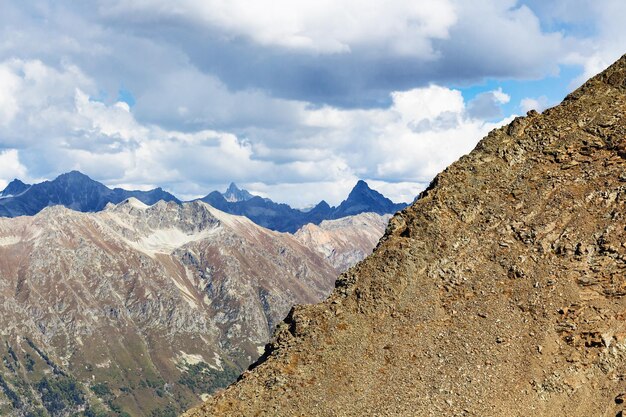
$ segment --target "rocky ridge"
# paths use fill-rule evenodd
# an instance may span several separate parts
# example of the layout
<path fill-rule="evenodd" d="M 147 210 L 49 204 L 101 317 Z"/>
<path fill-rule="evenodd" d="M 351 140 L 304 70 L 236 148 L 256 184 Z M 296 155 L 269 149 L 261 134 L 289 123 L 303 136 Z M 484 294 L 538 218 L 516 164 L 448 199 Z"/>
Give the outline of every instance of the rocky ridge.
<path fill-rule="evenodd" d="M 254 415 L 282 416 L 305 415 L 336 416 L 362 415 L 483 416 L 521 415 L 622 416 L 626 391 L 626 161 L 626 56 L 565 98 L 562 104 L 539 114 L 534 111 L 487 135 L 473 151 L 442 172 L 413 205 L 392 217 L 385 235 L 372 255 L 340 277 L 331 296 L 320 305 L 295 307 L 277 330 L 262 359 L 235 384 L 200 407 L 187 413 L 186 417 Z"/>

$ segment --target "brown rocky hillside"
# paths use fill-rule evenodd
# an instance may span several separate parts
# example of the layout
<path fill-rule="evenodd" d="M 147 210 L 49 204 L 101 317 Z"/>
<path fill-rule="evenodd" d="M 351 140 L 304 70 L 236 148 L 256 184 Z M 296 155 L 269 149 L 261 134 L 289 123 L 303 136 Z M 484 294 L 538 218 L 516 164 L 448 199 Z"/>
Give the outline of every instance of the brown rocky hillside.
<path fill-rule="evenodd" d="M 262 361 L 235 384 L 185 416 L 196 417 L 212 415 L 323 416 L 363 416 L 406 415 L 433 416 L 620 416 L 626 406 L 626 56 L 567 97 L 562 104 L 541 114 L 534 112 L 490 133 L 474 150 L 441 173 L 416 203 L 393 218 L 376 252 L 339 279 L 334 292 L 323 304 L 296 307 L 278 329 Z"/>

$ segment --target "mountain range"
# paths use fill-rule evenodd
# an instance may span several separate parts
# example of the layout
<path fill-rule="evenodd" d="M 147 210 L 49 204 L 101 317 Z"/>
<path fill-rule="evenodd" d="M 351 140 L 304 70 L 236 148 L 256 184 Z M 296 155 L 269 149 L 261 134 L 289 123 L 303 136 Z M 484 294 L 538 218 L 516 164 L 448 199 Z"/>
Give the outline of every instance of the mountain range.
<path fill-rule="evenodd" d="M 561 104 L 538 114 L 535 110 L 486 135 L 473 151 L 442 171 L 411 206 L 394 216 L 374 253 L 339 278 L 331 296 L 321 304 L 294 307 L 277 329 L 263 356 L 233 385 L 184 417 L 242 416 L 624 416 L 626 408 L 626 55 L 566 97 Z"/>
<path fill-rule="evenodd" d="M 396 204 L 368 186 L 366 182 L 359 180 L 347 198 L 337 207 L 331 207 L 324 200 L 309 211 L 295 209 L 286 204 L 276 203 L 269 199 L 253 195 L 246 190 L 241 190 L 233 182 L 224 193 L 214 191 L 199 200 L 230 214 L 244 215 L 259 225 L 273 230 L 293 233 L 307 223 L 318 224 L 324 220 L 331 220 L 366 212 L 381 214 L 392 214 L 407 206 L 402 203 Z M 151 206 L 159 200 L 181 203 L 176 197 L 160 188 L 147 191 L 129 191 L 119 188 L 111 189 L 76 170 L 62 175 L 53 180 L 33 185 L 26 184 L 17 179 L 13 180 L 0 194 L 0 217 L 13 217 L 25 215 L 34 215 L 46 207 L 54 205 L 61 205 L 71 209 L 83 212 L 96 212 L 102 210 L 109 203 L 117 204 L 131 197 Z"/>
<path fill-rule="evenodd" d="M 133 197 L 146 204 L 151 205 L 161 200 L 166 201 L 180 202 L 176 197 L 159 188 L 148 191 L 129 191 L 119 188 L 110 189 L 102 184 L 77 171 L 73 171 L 60 175 L 56 179 L 32 185 L 26 184 L 15 178 L 0 194 L 0 217 L 12 217 L 35 214 L 47 207 L 55 205 L 61 205 L 76 211 L 87 212 L 101 211 L 109 203 L 117 204 L 129 198 Z"/>
<path fill-rule="evenodd" d="M 320 202 L 310 210 L 304 211 L 292 208 L 286 204 L 275 203 L 271 200 L 247 194 L 247 198 L 228 200 L 227 196 L 216 191 L 209 194 L 200 200 L 228 213 L 246 216 L 261 226 L 274 230 L 286 232 L 294 232 L 306 224 L 318 224 L 325 220 L 337 219 L 352 215 L 369 212 L 380 214 L 392 214 L 404 208 L 406 204 L 400 203 L 396 204 L 378 192 L 370 188 L 365 181 L 359 180 L 346 199 L 338 207 L 332 207 L 324 201 Z M 228 196 L 237 195 L 240 190 L 232 183 L 229 189 Z"/>
<path fill-rule="evenodd" d="M 150 206 L 132 197 L 116 205 L 109 202 L 100 212 L 84 213 L 60 206 L 46 207 L 35 215 L 0 220 L 0 416 L 173 416 L 230 383 L 260 355 L 273 330 L 294 304 L 319 302 L 331 292 L 337 275 L 371 252 L 385 228 L 387 219 L 372 213 L 328 221 L 297 235 L 266 230 L 245 217 L 227 214 L 201 201 L 186 203 L 160 201 Z"/>

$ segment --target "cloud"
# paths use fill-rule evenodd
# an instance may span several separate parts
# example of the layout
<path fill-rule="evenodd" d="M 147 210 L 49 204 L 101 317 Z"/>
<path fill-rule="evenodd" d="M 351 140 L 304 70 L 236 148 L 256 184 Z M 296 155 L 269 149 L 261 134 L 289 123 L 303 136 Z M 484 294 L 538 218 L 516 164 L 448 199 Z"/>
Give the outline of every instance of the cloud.
<path fill-rule="evenodd" d="M 591 1 L 587 0 L 556 0 L 550 1 L 533 0 L 526 1 L 541 18 L 547 26 L 551 26 L 568 34 L 564 44 L 565 55 L 562 59 L 563 63 L 583 67 L 583 72 L 570 83 L 570 88 L 576 88 L 589 78 L 598 73 L 624 54 L 624 46 L 626 42 L 626 32 L 622 17 L 626 14 L 626 3 L 620 0 Z"/>
<path fill-rule="evenodd" d="M 50 177 L 71 169 L 81 169 L 110 185 L 164 186 L 183 197 L 200 195 L 235 181 L 280 200 L 303 206 L 326 196 L 332 203 L 344 196 L 357 178 L 366 178 L 401 200 L 431 180 L 432 176 L 470 148 L 484 135 L 515 110 L 548 105 L 539 91 L 524 90 L 524 80 L 564 76 L 563 65 L 579 66 L 585 77 L 600 70 L 622 52 L 626 37 L 621 17 L 626 13 L 623 1 L 595 2 L 579 0 L 546 2 L 505 0 L 381 1 L 230 1 L 98 0 L 94 3 L 43 0 L 35 2 L 7 2 L 0 16 L 0 151 L 13 153 L 26 178 Z M 490 85 L 468 102 L 457 89 L 475 85 Z M 118 99 L 120 89 L 135 99 L 130 106 Z M 499 80 L 505 80 L 506 92 L 497 88 Z M 0 177 L 7 181 L 11 171 Z"/>
<path fill-rule="evenodd" d="M 390 93 L 391 106 L 379 109 L 341 109 L 331 106 L 315 107 L 299 101 L 283 101 L 281 105 L 290 112 L 289 123 L 248 136 L 223 130 L 200 129 L 186 132 L 140 121 L 125 102 L 104 103 L 93 98 L 83 88 L 92 89 L 94 82 L 75 67 L 51 68 L 38 61 L 12 61 L 0 65 L 18 85 L 11 97 L 18 109 L 10 122 L 1 127 L 0 146 L 20 149 L 20 161 L 15 150 L 7 155 L 16 161 L 5 175 L 27 174 L 31 177 L 52 177 L 61 172 L 78 169 L 111 186 L 125 185 L 139 188 L 160 185 L 183 197 L 203 195 L 232 181 L 250 185 L 257 191 L 299 206 L 304 206 L 325 198 L 334 204 L 339 202 L 359 178 L 371 179 L 397 199 L 404 199 L 426 183 L 440 170 L 464 153 L 468 152 L 487 131 L 495 126 L 471 116 L 460 92 L 437 85 Z M 504 101 L 506 96 L 502 91 L 490 92 L 494 100 Z"/>
<path fill-rule="evenodd" d="M 545 96 L 541 96 L 537 98 L 532 98 L 528 97 L 521 100 L 519 106 L 522 113 L 525 113 L 531 110 L 535 110 L 541 112 L 547 108 L 549 104 L 548 98 Z"/>
<path fill-rule="evenodd" d="M 242 0 L 233 0 L 226 2 L 214 0 L 183 0 L 175 4 L 162 0 L 141 0 L 121 1 L 104 1 L 101 8 L 103 14 L 117 18 L 127 18 L 131 14 L 137 19 L 149 20 L 161 18 L 194 22 L 223 32 L 231 37 L 245 37 L 262 46 L 275 46 L 291 50 L 325 54 L 349 53 L 360 46 L 365 45 L 386 48 L 398 54 L 417 55 L 429 58 L 434 54 L 429 40 L 447 37 L 449 28 L 456 20 L 454 9 L 448 0 L 420 0 L 409 2 L 398 0 L 372 0 L 364 4 L 357 0 L 304 0 L 296 2 L 288 0 L 260 0 L 253 2 Z"/>
<path fill-rule="evenodd" d="M 19 152 L 15 149 L 8 149 L 0 152 L 0 190 L 4 189 L 8 183 L 10 179 L 19 178 L 25 178 L 27 174 L 27 170 L 21 163 L 19 159 Z"/>
<path fill-rule="evenodd" d="M 510 96 L 502 92 L 501 87 L 499 89 L 478 94 L 477 96 L 468 103 L 468 112 L 469 116 L 478 119 L 489 119 L 502 118 L 503 112 L 500 106 L 509 102 L 510 100 Z"/>
<path fill-rule="evenodd" d="M 16 91 L 19 87 L 20 79 L 9 70 L 9 68 L 4 67 L 0 67 L 0 125 L 4 125 L 11 122 L 18 110 L 18 106 L 15 94 Z"/>
<path fill-rule="evenodd" d="M 357 176 L 393 183 L 401 182 L 426 183 L 439 171 L 465 153 L 469 152 L 483 135 L 503 122 L 490 123 L 470 117 L 460 91 L 434 85 L 427 87 L 392 93 L 392 105 L 388 109 L 362 110 L 344 110 L 328 107 L 310 112 L 308 122 L 322 128 L 333 128 L 318 135 L 317 140 L 332 149 L 332 153 L 344 158 Z"/>

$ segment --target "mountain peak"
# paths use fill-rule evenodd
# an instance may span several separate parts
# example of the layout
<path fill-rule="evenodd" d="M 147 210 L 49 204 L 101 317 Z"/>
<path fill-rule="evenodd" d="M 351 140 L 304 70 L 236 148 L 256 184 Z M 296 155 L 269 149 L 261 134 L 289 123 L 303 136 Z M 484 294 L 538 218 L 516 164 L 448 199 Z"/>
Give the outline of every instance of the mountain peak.
<path fill-rule="evenodd" d="M 88 181 L 97 182 L 82 172 L 75 170 L 73 170 L 66 173 L 61 174 L 53 181 L 70 181 L 75 182 L 79 181 L 83 182 Z"/>
<path fill-rule="evenodd" d="M 364 180 L 358 180 L 354 187 L 352 189 L 348 197 L 350 199 L 350 195 L 365 194 L 367 194 L 374 193 L 383 198 L 385 198 L 384 196 L 371 188 L 369 186 Z"/>
<path fill-rule="evenodd" d="M 347 216 L 354 215 L 366 212 L 372 212 L 380 214 L 391 214 L 405 207 L 405 204 L 396 204 L 377 191 L 372 189 L 364 180 L 359 180 L 355 185 L 346 199 L 338 206 L 333 215 L 335 219 Z"/>
<path fill-rule="evenodd" d="M 240 188 L 233 182 L 231 182 L 225 193 L 222 194 L 226 200 L 226 201 L 231 202 L 238 202 L 245 201 L 249 200 L 254 197 L 253 195 L 246 190 Z"/>
<path fill-rule="evenodd" d="M 370 188 L 366 181 L 359 179 L 353 188 L 356 189 L 361 188 L 365 188 L 370 189 Z"/>
<path fill-rule="evenodd" d="M 26 184 L 20 180 L 16 178 L 16 179 L 12 180 L 2 192 L 0 192 L 0 197 L 6 197 L 19 195 L 25 191 L 30 188 L 30 184 Z"/>

